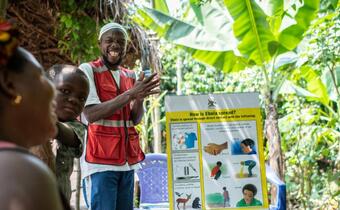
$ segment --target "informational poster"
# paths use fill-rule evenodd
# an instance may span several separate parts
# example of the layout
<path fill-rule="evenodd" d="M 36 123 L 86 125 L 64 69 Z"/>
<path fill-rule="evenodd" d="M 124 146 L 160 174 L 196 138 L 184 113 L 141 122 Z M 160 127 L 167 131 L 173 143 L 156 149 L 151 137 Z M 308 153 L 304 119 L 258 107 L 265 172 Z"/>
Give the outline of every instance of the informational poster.
<path fill-rule="evenodd" d="M 237 93 L 235 94 L 215 94 L 184 96 L 169 96 L 165 97 L 166 113 L 167 147 L 169 176 L 169 194 L 170 210 L 184 210 L 207 209 L 211 210 L 234 209 L 268 209 L 268 204 L 263 150 L 262 129 L 261 115 L 259 105 L 259 93 Z"/>

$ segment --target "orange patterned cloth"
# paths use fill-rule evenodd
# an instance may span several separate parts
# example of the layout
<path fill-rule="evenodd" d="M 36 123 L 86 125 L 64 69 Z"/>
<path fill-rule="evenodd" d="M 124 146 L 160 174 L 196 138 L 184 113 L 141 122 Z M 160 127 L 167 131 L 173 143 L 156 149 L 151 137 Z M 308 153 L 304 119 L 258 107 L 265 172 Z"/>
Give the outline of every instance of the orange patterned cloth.
<path fill-rule="evenodd" d="M 13 22 L 7 21 L 0 19 L 0 65 L 6 65 L 8 61 L 8 60 L 12 55 L 14 51 L 17 47 L 18 46 L 18 42 L 17 38 L 19 33 L 15 26 Z"/>

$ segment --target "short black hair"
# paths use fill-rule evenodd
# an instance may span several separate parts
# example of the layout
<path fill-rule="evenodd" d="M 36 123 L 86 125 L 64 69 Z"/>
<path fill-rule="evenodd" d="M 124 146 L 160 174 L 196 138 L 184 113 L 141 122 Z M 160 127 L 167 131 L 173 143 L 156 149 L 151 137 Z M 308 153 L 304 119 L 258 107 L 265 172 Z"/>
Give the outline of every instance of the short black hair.
<path fill-rule="evenodd" d="M 254 140 L 250 139 L 251 138 L 247 138 L 243 140 L 240 142 L 247 146 L 253 147 L 255 144 Z"/>
<path fill-rule="evenodd" d="M 222 164 L 222 162 L 221 161 L 217 161 L 216 164 L 217 165 L 221 166 Z"/>
<path fill-rule="evenodd" d="M 253 196 L 255 196 L 257 192 L 257 189 L 255 185 L 251 184 L 247 184 L 242 188 L 242 192 L 243 194 L 245 190 L 247 190 L 253 192 Z"/>
<path fill-rule="evenodd" d="M 66 64 L 58 64 L 54 65 L 47 70 L 47 78 L 54 82 L 57 78 L 63 71 L 65 68 L 69 68 L 73 70 L 72 73 L 77 74 L 84 77 L 88 82 L 88 79 L 84 72 L 82 71 L 77 67 L 72 65 Z"/>

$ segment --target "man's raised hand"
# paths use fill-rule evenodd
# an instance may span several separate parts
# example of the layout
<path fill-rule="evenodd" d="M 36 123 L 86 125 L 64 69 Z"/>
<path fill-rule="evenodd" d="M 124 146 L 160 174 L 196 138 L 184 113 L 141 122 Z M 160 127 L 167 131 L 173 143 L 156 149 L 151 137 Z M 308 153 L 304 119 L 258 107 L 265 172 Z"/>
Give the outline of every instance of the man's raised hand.
<path fill-rule="evenodd" d="M 158 88 L 160 84 L 159 85 L 160 80 L 156 73 L 151 74 L 149 77 L 145 77 L 144 72 L 140 72 L 142 73 L 139 76 L 139 77 L 132 88 L 131 87 L 130 92 L 131 94 L 133 99 L 141 100 L 150 95 L 160 93 L 160 89 Z"/>

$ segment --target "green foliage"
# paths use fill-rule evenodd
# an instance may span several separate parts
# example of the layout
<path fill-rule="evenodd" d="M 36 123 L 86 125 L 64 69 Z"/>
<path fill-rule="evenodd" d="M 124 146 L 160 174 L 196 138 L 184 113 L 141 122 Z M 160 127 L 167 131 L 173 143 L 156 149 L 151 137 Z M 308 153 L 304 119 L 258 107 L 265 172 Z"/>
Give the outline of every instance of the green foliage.
<path fill-rule="evenodd" d="M 159 36 L 181 47 L 193 56 L 192 57 L 206 64 L 213 66 L 218 69 L 228 72 L 243 70 L 247 64 L 244 58 L 235 55 L 234 50 L 236 42 L 232 35 L 231 26 L 224 9 L 217 4 L 205 4 L 200 8 L 194 7 L 197 14 L 201 14 L 200 21 L 205 23 L 201 26 L 192 23 L 188 23 L 154 9 L 148 8 L 138 9 L 138 14 L 133 18 L 137 23 L 155 31 Z"/>
<path fill-rule="evenodd" d="M 225 0 L 226 6 L 231 15 L 234 20 L 233 27 L 233 31 L 235 36 L 239 41 L 238 48 L 245 57 L 258 65 L 262 65 L 266 62 L 270 60 L 272 54 L 275 52 L 278 45 L 275 41 L 273 33 L 269 30 L 269 25 L 266 20 L 266 16 L 262 9 L 259 7 L 255 1 L 247 0 L 243 1 L 233 0 Z"/>
<path fill-rule="evenodd" d="M 172 45 L 166 45 L 163 49 L 163 54 L 168 56 L 163 56 L 162 60 L 164 71 L 162 76 L 161 89 L 169 90 L 169 94 L 175 94 L 176 92 L 177 79 L 176 72 L 178 58 L 180 61 L 180 67 L 182 71 L 183 78 L 183 82 L 182 93 L 186 95 L 190 94 L 220 92 L 225 90 L 225 85 L 224 81 L 225 75 L 221 72 L 211 68 L 205 66 L 193 60 L 191 56 L 180 48 L 174 49 Z"/>
<path fill-rule="evenodd" d="M 304 0 L 302 6 L 298 1 L 287 11 L 287 15 L 283 17 L 287 17 L 287 22 L 295 21 L 295 23 L 287 27 L 285 26 L 284 30 L 279 34 L 279 42 L 283 49 L 280 49 L 281 51 L 294 50 L 304 37 L 304 34 L 307 30 L 312 20 L 316 17 L 317 11 L 319 7 L 319 0 Z M 299 8 L 295 11 L 294 8 Z M 294 15 L 293 18 L 290 16 Z M 293 10 L 292 12 L 289 10 Z M 289 18 L 293 20 L 289 20 Z"/>
<path fill-rule="evenodd" d="M 294 207 L 308 209 L 338 209 L 339 205 L 338 200 L 340 192 L 339 179 L 339 172 L 340 166 L 339 153 L 340 127 L 339 94 L 336 89 L 340 89 L 339 76 L 339 40 L 337 33 L 339 26 L 339 8 L 335 9 L 331 8 L 324 13 L 319 14 L 321 17 L 315 21 L 309 31 L 307 32 L 308 36 L 300 50 L 298 63 L 305 64 L 296 69 L 290 77 L 289 85 L 286 83 L 281 90 L 282 95 L 280 104 L 281 108 L 280 130 L 282 135 L 283 142 L 283 147 L 286 157 L 287 171 L 286 180 L 288 192 L 288 196 L 295 199 L 290 201 L 290 208 Z"/>
<path fill-rule="evenodd" d="M 338 153 L 339 155 L 339 140 L 340 136 L 339 129 L 334 123 L 335 118 L 329 115 L 328 111 L 317 103 L 311 103 L 306 101 L 304 97 L 297 97 L 293 95 L 286 95 L 285 99 L 280 110 L 282 116 L 279 122 L 281 134 L 283 140 L 282 144 L 285 152 L 285 157 L 287 166 L 286 179 L 288 193 L 288 197 L 291 197 L 290 204 L 290 208 L 294 208 L 305 209 L 336 209 L 336 196 L 339 192 L 339 187 L 334 178 L 337 174 L 337 169 L 339 166 Z"/>
<path fill-rule="evenodd" d="M 170 13 L 169 12 L 168 5 L 167 7 L 166 0 L 153 0 L 153 5 L 155 9 L 166 14 Z"/>
<path fill-rule="evenodd" d="M 94 8 L 96 1 L 88 1 L 82 4 L 78 4 L 73 0 L 66 1 L 61 1 L 61 10 L 59 15 L 59 25 L 57 33 L 59 40 L 58 46 L 62 51 L 64 53 L 70 55 L 73 62 L 78 63 L 81 61 L 86 61 L 94 59 L 99 53 L 97 45 L 97 26 L 95 20 L 86 13 L 86 11 Z"/>

